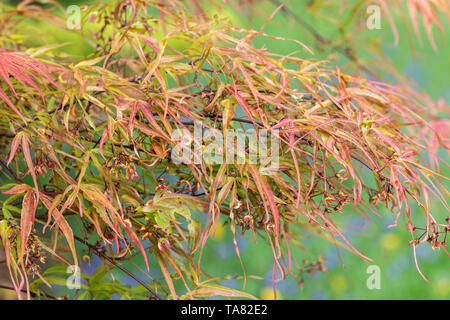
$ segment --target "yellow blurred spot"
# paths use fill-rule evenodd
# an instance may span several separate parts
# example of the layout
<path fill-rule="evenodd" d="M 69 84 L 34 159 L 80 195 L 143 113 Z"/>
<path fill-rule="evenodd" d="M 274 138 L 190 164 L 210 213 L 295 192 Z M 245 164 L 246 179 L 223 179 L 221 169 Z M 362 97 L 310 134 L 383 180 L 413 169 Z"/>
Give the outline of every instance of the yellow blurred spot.
<path fill-rule="evenodd" d="M 383 236 L 381 240 L 381 245 L 383 249 L 387 250 L 392 251 L 398 248 L 400 244 L 400 239 L 398 235 L 394 233 L 388 233 Z"/>
<path fill-rule="evenodd" d="M 266 287 L 262 289 L 260 296 L 262 300 L 274 300 L 274 296 L 273 287 Z M 276 294 L 277 300 L 282 300 L 282 297 L 279 291 L 277 290 L 276 289 Z"/>
<path fill-rule="evenodd" d="M 346 291 L 348 287 L 347 282 L 344 276 L 340 275 L 332 275 L 329 281 L 331 290 L 336 293 L 341 293 Z"/>
<path fill-rule="evenodd" d="M 219 221 L 216 224 L 215 229 L 214 236 L 213 240 L 219 240 L 223 237 L 224 233 L 224 229 L 225 229 L 223 225 L 224 224 Z"/>
<path fill-rule="evenodd" d="M 433 289 L 436 295 L 440 297 L 448 297 L 450 294 L 450 280 L 448 279 L 440 279 L 435 285 Z"/>

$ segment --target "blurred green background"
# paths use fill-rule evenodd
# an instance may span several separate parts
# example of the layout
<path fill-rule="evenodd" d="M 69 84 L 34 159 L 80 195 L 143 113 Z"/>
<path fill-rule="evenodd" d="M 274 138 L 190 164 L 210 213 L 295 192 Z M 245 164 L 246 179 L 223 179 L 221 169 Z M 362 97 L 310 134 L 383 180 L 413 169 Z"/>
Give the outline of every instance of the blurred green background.
<path fill-rule="evenodd" d="M 394 220 L 392 214 L 383 208 L 378 211 L 382 218 L 369 214 L 373 221 L 367 221 L 354 214 L 345 214 L 337 220 L 354 246 L 376 262 L 369 264 L 357 256 L 336 247 L 330 243 L 307 234 L 300 240 L 308 251 L 293 249 L 293 255 L 301 268 L 303 259 L 315 260 L 322 252 L 327 260 L 324 266 L 329 270 L 325 273 L 305 274 L 303 288 L 298 284 L 298 280 L 288 274 L 286 279 L 276 283 L 279 298 L 286 299 L 450 299 L 450 258 L 442 251 L 433 251 L 429 245 L 419 246 L 417 250 L 420 268 L 431 284 L 426 283 L 415 268 L 412 248 L 406 244 L 412 239 L 400 220 L 397 228 L 387 228 Z M 443 99 L 450 105 L 450 25 L 448 19 L 442 19 L 444 32 L 434 31 L 438 52 L 433 51 L 422 28 L 423 45 L 418 42 L 415 35 L 405 27 L 400 16 L 395 18 L 400 40 L 398 46 L 393 45 L 392 31 L 386 16 L 381 15 L 381 30 L 369 30 L 365 27 L 366 15 L 353 16 L 352 23 L 345 25 L 348 34 L 375 43 L 379 42 L 382 53 L 389 57 L 398 71 L 412 79 L 419 90 L 428 94 L 435 100 Z M 273 257 L 271 249 L 260 238 L 255 246 L 251 232 L 237 239 L 247 277 L 246 291 L 258 297 L 272 298 L 272 279 Z M 219 225 L 215 239 L 207 243 L 202 260 L 202 266 L 211 276 L 228 277 L 222 284 L 241 290 L 243 286 L 241 265 L 235 251 L 228 225 Z M 320 11 L 335 20 L 330 22 L 305 7 L 310 0 L 289 1 L 290 10 L 312 25 L 324 36 L 332 38 L 338 33 L 335 23 L 348 20 L 350 14 L 347 10 L 339 13 L 335 7 L 320 9 L 336 11 Z M 277 6 L 265 1 L 257 3 L 253 1 L 252 7 L 241 4 L 241 11 L 231 7 L 220 12 L 241 27 L 259 29 Z M 264 27 L 264 32 L 277 36 L 297 39 L 314 49 L 316 43 L 294 17 L 288 17 L 279 11 Z M 256 47 L 264 46 L 270 51 L 282 54 L 287 54 L 301 49 L 297 43 L 256 37 L 253 43 Z M 381 289 L 370 290 L 367 286 L 367 267 L 376 264 L 381 270 Z M 88 46 L 81 46 L 77 43 L 81 39 L 70 39 L 49 29 L 49 41 L 73 41 L 79 55 L 90 53 Z M 336 56 L 332 49 L 325 47 L 323 52 L 315 55 L 316 59 L 337 58 L 329 63 L 341 66 L 347 62 L 346 58 Z M 365 47 L 366 43 L 355 43 L 358 58 L 369 58 L 373 55 Z M 441 206 L 437 205 L 433 215 L 441 222 L 449 213 Z M 91 257 L 91 265 L 85 264 L 85 271 L 91 274 L 100 263 L 98 257 Z M 135 285 L 134 281 L 123 277 L 122 273 L 114 271 L 113 275 L 123 283 Z M 131 272 L 140 273 L 132 264 L 123 263 Z M 414 207 L 413 216 L 423 216 L 419 208 Z M 301 50 L 297 55 L 306 58 L 312 57 Z M 441 152 L 440 156 L 449 161 L 448 153 Z M 67 6 L 78 1 L 60 1 Z M 142 259 L 138 256 L 134 261 L 143 266 Z M 447 166 L 442 173 L 448 177 L 450 172 Z M 414 55 L 408 39 L 413 38 Z M 162 277 L 156 272 L 150 272 L 153 277 Z M 156 263 L 152 262 L 153 270 L 159 269 Z M 140 279 L 148 280 L 142 273 Z M 358 30 L 350 30 L 358 25 Z M 251 275 L 261 279 L 251 279 Z"/>
<path fill-rule="evenodd" d="M 417 249 L 419 267 L 431 284 L 424 281 L 415 267 L 412 248 L 406 244 L 411 240 L 410 234 L 399 220 L 399 227 L 388 228 L 394 221 L 392 214 L 381 206 L 378 211 L 382 219 L 368 213 L 373 222 L 365 220 L 351 213 L 339 220 L 341 226 L 349 226 L 344 229 L 353 245 L 376 262 L 368 263 L 352 253 L 339 249 L 342 265 L 336 247 L 326 241 L 309 236 L 301 240 L 310 253 L 296 251 L 295 255 L 297 262 L 324 254 L 328 272 L 305 276 L 303 289 L 298 285 L 297 280 L 288 275 L 287 279 L 276 284 L 277 289 L 283 299 L 450 299 L 450 260 L 444 251 L 434 251 L 426 243 Z M 393 8 L 394 19 L 399 32 L 399 44 L 395 47 L 391 27 L 386 16 L 381 13 L 381 30 L 368 30 L 365 26 L 367 15 L 353 16 L 354 25 L 363 24 L 362 28 L 352 31 L 350 23 L 348 31 L 350 36 L 367 38 L 367 42 L 355 44 L 358 58 L 363 59 L 373 57 L 365 48 L 368 42 L 379 43 L 382 53 L 391 60 L 398 72 L 407 76 L 413 80 L 417 89 L 428 94 L 434 100 L 444 99 L 448 106 L 450 102 L 450 24 L 448 18 L 441 19 L 444 33 L 434 28 L 434 35 L 438 48 L 438 53 L 434 51 L 428 41 L 425 31 L 421 28 L 422 46 L 411 29 L 408 29 Z M 252 294 L 272 298 L 272 278 L 273 256 L 270 248 L 254 245 L 252 235 L 248 234 L 244 239 L 240 239 L 240 250 L 247 273 L 263 277 L 266 280 L 248 280 L 247 288 Z M 230 235 L 225 235 L 209 245 L 209 249 L 204 256 L 205 268 L 215 275 L 227 274 L 233 265 L 235 275 L 242 274 L 240 263 L 235 254 Z M 347 10 L 340 14 L 335 8 L 323 9 L 327 16 L 336 17 L 332 24 L 306 8 L 308 1 L 290 1 L 287 6 L 290 10 L 314 27 L 324 36 L 331 39 L 337 34 L 335 22 L 339 24 L 352 15 Z M 296 39 L 313 48 L 316 43 L 294 17 L 285 15 L 280 11 L 262 30 L 271 35 Z M 258 3 L 258 13 L 249 8 L 245 14 L 238 14 L 230 9 L 232 21 L 242 27 L 259 29 L 276 7 L 270 3 Z M 253 43 L 258 47 L 265 46 L 270 51 L 285 55 L 301 49 L 296 43 L 257 37 Z M 381 272 L 381 290 L 370 290 L 367 286 L 367 267 L 373 264 L 377 265 Z M 439 205 L 432 213 L 442 221 L 449 214 L 445 208 Z M 333 49 L 325 48 L 323 53 L 316 53 L 315 57 L 321 59 L 334 58 Z M 236 289 L 242 289 L 242 281 L 228 280 L 225 284 L 234 285 Z M 340 67 L 348 60 L 340 56 L 334 63 Z M 419 207 L 414 207 L 413 215 L 417 217 L 423 215 Z M 442 173 L 448 178 L 450 171 L 448 167 L 443 166 Z M 448 162 L 449 154 L 441 151 L 440 156 Z M 412 46 L 407 38 L 412 38 Z M 349 1 L 352 5 L 358 1 Z M 404 10 L 408 20 L 408 11 Z M 325 3 L 328 1 L 315 1 Z"/>

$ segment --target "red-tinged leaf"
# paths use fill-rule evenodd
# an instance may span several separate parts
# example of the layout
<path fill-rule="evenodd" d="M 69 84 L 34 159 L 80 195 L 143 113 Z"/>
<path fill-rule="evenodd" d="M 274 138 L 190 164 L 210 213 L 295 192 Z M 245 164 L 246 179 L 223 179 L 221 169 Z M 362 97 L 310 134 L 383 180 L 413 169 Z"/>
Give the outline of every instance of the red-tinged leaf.
<path fill-rule="evenodd" d="M 0 76 L 7 84 L 12 93 L 16 96 L 16 92 L 9 78 L 10 74 L 11 75 L 26 88 L 29 87 L 36 89 L 45 103 L 45 98 L 42 91 L 33 79 L 40 80 L 39 76 L 43 77 L 55 86 L 67 94 L 67 92 L 53 80 L 50 77 L 44 70 L 47 68 L 46 64 L 23 54 L 15 52 L 9 52 L 5 50 L 0 50 Z M 0 90 L 0 97 L 22 120 L 26 125 L 27 122 L 23 115 L 10 100 L 4 91 Z"/>
<path fill-rule="evenodd" d="M 106 161 L 106 157 L 105 159 L 103 152 L 103 147 L 106 141 L 107 141 L 108 135 L 108 129 L 106 128 L 103 133 L 99 144 L 99 151 L 103 159 Z"/>
<path fill-rule="evenodd" d="M 229 177 L 227 178 L 227 182 L 225 182 L 224 186 L 223 186 L 218 194 L 217 199 L 217 204 L 220 206 L 225 200 L 228 196 L 232 186 L 234 185 L 236 179 Z"/>
<path fill-rule="evenodd" d="M 77 256 L 72 229 L 66 220 L 63 216 L 58 217 L 58 210 L 56 210 L 56 206 L 60 203 L 61 199 L 55 203 L 51 203 L 48 199 L 43 198 L 42 200 L 44 204 L 49 211 L 49 215 L 54 216 L 52 217 L 56 220 L 54 221 L 58 220 L 57 224 L 60 229 L 65 237 L 71 251 L 74 259 L 74 264 L 78 266 L 78 261 Z"/>
<path fill-rule="evenodd" d="M 316 212 L 325 223 L 327 227 L 328 226 L 338 234 L 354 252 L 361 257 L 369 261 L 374 262 L 374 261 L 363 254 L 356 249 L 350 242 L 339 230 L 330 220 L 326 219 L 326 217 L 320 211 L 316 211 Z"/>
<path fill-rule="evenodd" d="M 145 116 L 149 121 L 149 122 L 152 126 L 160 135 L 166 139 L 170 140 L 170 139 L 166 134 L 160 127 L 156 121 L 156 120 L 153 115 L 149 109 L 149 104 L 145 103 L 139 103 L 139 109 Z"/>
<path fill-rule="evenodd" d="M 128 131 L 130 135 L 131 137 L 132 135 L 134 124 L 135 119 L 137 112 L 137 102 L 135 102 L 132 106 L 132 107 L 129 119 L 128 126 Z"/>
<path fill-rule="evenodd" d="M 412 246 L 414 258 L 416 268 L 423 279 L 428 283 L 430 283 L 430 281 L 424 276 L 419 267 L 417 259 L 416 246 L 415 242 L 414 244 L 413 242 Z"/>
<path fill-rule="evenodd" d="M 444 244 L 442 242 L 440 245 L 440 249 L 441 247 L 447 255 L 450 256 L 450 254 L 446 249 Z"/>
<path fill-rule="evenodd" d="M 420 33 L 418 21 L 416 8 L 413 2 L 414 1 L 407 1 L 408 8 L 410 16 L 415 32 L 418 37 L 420 43 L 422 43 L 421 33 Z"/>
<path fill-rule="evenodd" d="M 134 123 L 134 127 L 140 130 L 150 136 L 155 136 L 160 137 L 164 139 L 166 138 L 162 135 L 161 135 L 155 131 L 149 128 L 138 123 Z"/>
<path fill-rule="evenodd" d="M 35 170 L 31 156 L 29 145 L 29 138 L 28 134 L 24 134 L 22 137 L 22 147 L 24 155 L 29 171 L 33 179 L 34 184 L 36 189 L 37 200 L 39 200 L 39 190 L 37 178 Z"/>
<path fill-rule="evenodd" d="M 29 70 L 33 71 L 43 77 L 53 85 L 62 91 L 70 96 L 64 89 L 64 88 L 54 81 L 50 77 L 47 73 L 47 65 L 39 61 L 24 54 L 19 53 L 15 52 L 7 52 L 3 51 L 2 55 L 6 55 L 9 60 L 13 61 L 14 65 L 20 70 L 28 71 Z"/>
<path fill-rule="evenodd" d="M 183 273 L 178 267 L 176 263 L 177 262 L 173 260 L 175 259 L 171 257 L 171 255 L 166 252 L 162 251 L 161 253 L 163 257 L 168 263 L 175 271 L 181 279 L 187 290 L 189 295 L 191 291 L 185 280 L 185 276 L 184 278 Z"/>
<path fill-rule="evenodd" d="M 9 88 L 14 95 L 16 97 L 17 97 L 17 93 L 16 93 L 14 88 L 9 78 L 9 74 L 5 67 L 1 64 L 0 65 L 0 75 L 7 84 Z"/>
<path fill-rule="evenodd" d="M 432 31 L 432 26 L 433 28 L 432 22 L 427 19 L 426 19 L 424 23 L 426 32 L 428 36 L 430 43 L 435 52 L 439 51 L 438 50 Z"/>
<path fill-rule="evenodd" d="M 107 198 L 93 185 L 86 184 L 82 184 L 80 187 L 87 199 L 96 201 L 102 205 L 107 209 L 112 212 L 118 215 L 119 215 L 118 211 L 115 208 Z"/>
<path fill-rule="evenodd" d="M 22 278 L 22 273 L 18 267 L 17 263 L 14 259 L 12 254 L 12 250 L 10 241 L 8 241 L 9 237 L 9 231 L 8 233 L 9 228 L 7 220 L 0 220 L 0 238 L 2 239 L 2 243 L 6 260 L 6 265 L 10 274 L 10 278 L 17 296 L 21 300 L 21 295 L 20 293 L 22 286 L 23 281 L 21 281 L 21 284 L 18 284 L 19 280 L 18 276 Z"/>
<path fill-rule="evenodd" d="M 246 115 L 250 120 L 256 129 L 257 125 L 252 114 L 253 112 L 253 111 L 245 99 L 241 97 L 240 93 L 238 92 L 236 88 L 235 87 L 235 91 L 234 96 L 235 96 L 238 103 L 239 103 Z"/>
<path fill-rule="evenodd" d="M 205 284 L 200 287 L 196 289 L 191 292 L 190 296 L 197 297 L 211 297 L 219 295 L 220 296 L 238 298 L 245 298 L 255 300 L 257 300 L 257 298 L 250 294 L 218 285 Z"/>
<path fill-rule="evenodd" d="M 245 269 L 240 253 L 237 241 L 236 234 L 236 229 L 234 220 L 232 219 L 231 223 L 230 224 L 230 230 L 232 231 L 233 237 L 233 241 L 236 253 L 240 262 L 242 270 L 243 270 L 244 280 L 243 286 L 245 289 L 247 277 Z"/>
<path fill-rule="evenodd" d="M 51 229 L 59 222 L 59 218 L 63 215 L 67 208 L 70 208 L 73 204 L 77 198 L 79 190 L 80 189 L 76 186 L 72 185 L 65 189 L 64 195 L 68 192 L 73 189 L 73 191 L 68 197 L 58 214 L 55 216 L 53 225 L 50 227 Z M 43 227 L 45 231 L 45 228 L 47 225 Z"/>
<path fill-rule="evenodd" d="M 86 184 L 82 184 L 80 187 L 86 199 L 92 202 L 97 203 L 101 205 L 111 213 L 120 218 L 121 218 L 120 214 L 108 199 L 93 185 Z M 119 230 L 112 224 L 108 216 L 105 211 L 99 211 L 100 216 L 116 234 L 119 234 Z M 115 219 L 112 215 L 112 217 L 113 223 Z"/>
<path fill-rule="evenodd" d="M 123 224 L 125 231 L 130 238 L 140 250 L 144 257 L 144 260 L 146 265 L 147 271 L 149 271 L 149 267 L 148 260 L 144 247 L 143 247 L 141 242 L 132 229 L 127 226 L 126 223 Z"/>
<path fill-rule="evenodd" d="M 258 98 L 258 92 L 253 83 L 253 81 L 245 68 L 242 64 L 238 63 L 238 67 L 239 69 L 242 73 L 252 93 L 257 104 L 258 104 L 259 99 Z"/>
<path fill-rule="evenodd" d="M 385 13 L 391 26 L 394 36 L 394 43 L 397 47 L 399 40 L 399 38 L 398 31 L 392 16 L 387 5 L 384 0 L 381 0 L 380 2 Z"/>
<path fill-rule="evenodd" d="M 56 215 L 59 211 L 58 212 L 57 208 L 65 196 L 66 195 L 66 191 L 64 194 L 60 194 L 55 197 L 52 201 L 50 206 L 48 205 L 48 201 L 42 200 L 44 201 L 44 205 L 47 207 L 48 211 L 48 216 L 47 221 L 43 228 L 43 233 L 45 233 L 46 228 L 50 225 L 52 216 L 53 216 L 53 211 L 56 211 Z"/>
<path fill-rule="evenodd" d="M 9 165 L 13 159 L 21 142 L 22 138 L 22 133 L 18 133 L 13 139 L 11 145 L 11 149 L 7 163 L 7 165 Z"/>
<path fill-rule="evenodd" d="M 160 253 L 156 250 L 155 252 L 155 256 L 159 264 L 164 277 L 168 286 L 173 300 L 177 299 L 177 296 L 172 279 L 172 278 L 165 262 Z"/>
<path fill-rule="evenodd" d="M 23 184 L 19 184 L 21 185 L 17 185 L 6 191 L 1 192 L 4 194 L 8 194 L 9 195 L 23 193 L 28 191 L 31 189 L 29 185 Z"/>
<path fill-rule="evenodd" d="M 35 212 L 37 207 L 37 200 L 35 195 L 33 191 L 29 190 L 24 197 L 22 205 L 21 220 L 21 245 L 19 259 L 23 258 L 25 252 L 25 248 L 34 223 L 35 216 Z"/>
<path fill-rule="evenodd" d="M 279 227 L 280 223 L 279 222 L 280 218 L 277 206 L 276 207 L 274 196 L 271 188 L 265 177 L 261 175 L 258 169 L 253 165 L 249 165 L 248 167 L 257 187 L 261 194 L 264 194 L 266 200 L 269 204 L 270 210 L 274 220 L 275 228 L 274 232 L 276 237 L 278 237 L 279 231 Z"/>
<path fill-rule="evenodd" d="M 0 91 L 0 99 L 2 99 L 6 104 L 10 106 L 10 107 L 22 120 L 26 125 L 28 123 L 22 114 L 10 100 L 3 90 L 1 88 Z"/>
<path fill-rule="evenodd" d="M 30 77 L 26 76 L 26 74 L 27 74 L 39 80 L 39 78 L 32 73 L 25 69 L 18 70 L 17 68 L 13 67 L 9 68 L 9 73 L 14 77 L 25 87 L 29 86 L 33 88 L 38 92 L 41 97 L 44 104 L 45 104 L 45 99 L 44 95 L 42 91 L 39 87 Z"/>

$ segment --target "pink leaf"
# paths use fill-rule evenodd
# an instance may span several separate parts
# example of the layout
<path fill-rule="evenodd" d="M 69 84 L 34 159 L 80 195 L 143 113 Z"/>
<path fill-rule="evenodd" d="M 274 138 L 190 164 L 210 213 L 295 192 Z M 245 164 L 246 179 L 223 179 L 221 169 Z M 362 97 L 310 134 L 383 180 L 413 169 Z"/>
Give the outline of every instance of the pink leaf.
<path fill-rule="evenodd" d="M 20 258 L 24 257 L 25 248 L 27 244 L 34 222 L 35 217 L 35 213 L 37 206 L 37 201 L 34 192 L 31 190 L 29 190 L 24 197 L 22 206 L 21 219 L 21 239 Z"/>

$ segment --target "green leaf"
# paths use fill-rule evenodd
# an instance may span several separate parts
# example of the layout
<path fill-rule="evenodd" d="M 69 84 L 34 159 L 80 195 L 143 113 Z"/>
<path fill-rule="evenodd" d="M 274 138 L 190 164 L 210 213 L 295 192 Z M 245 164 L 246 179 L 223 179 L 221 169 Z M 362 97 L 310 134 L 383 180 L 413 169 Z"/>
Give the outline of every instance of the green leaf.
<path fill-rule="evenodd" d="M 106 265 L 101 265 L 96 269 L 92 275 L 89 280 L 89 284 L 91 287 L 91 285 L 93 286 L 99 283 L 105 277 L 108 272 L 108 269 L 104 266 Z"/>
<path fill-rule="evenodd" d="M 164 229 L 168 229 L 170 225 L 170 221 L 163 213 L 159 212 L 154 215 L 154 216 L 156 224 L 160 227 Z"/>
<path fill-rule="evenodd" d="M 218 285 L 205 284 L 200 287 L 194 290 L 190 294 L 191 296 L 202 297 L 210 297 L 219 295 L 226 297 L 237 297 L 246 298 L 250 299 L 257 300 L 257 298 L 250 294 Z"/>
<path fill-rule="evenodd" d="M 77 299 L 78 300 L 90 300 L 89 291 L 86 291 L 80 295 Z"/>

